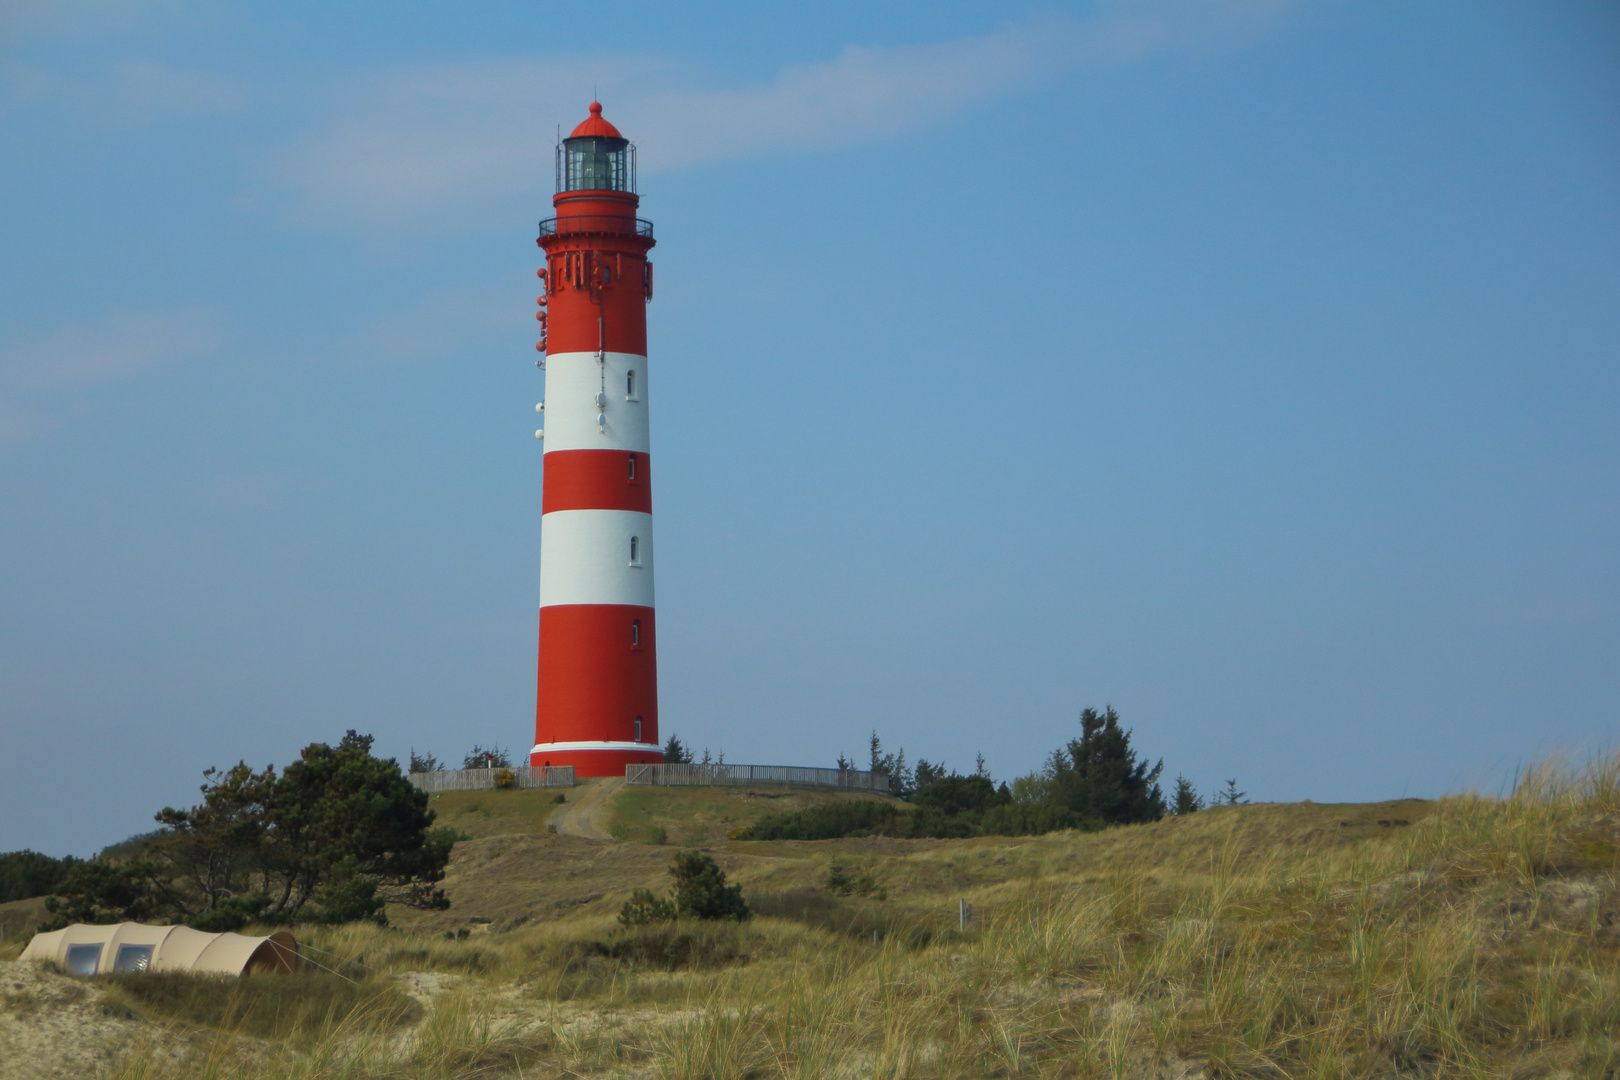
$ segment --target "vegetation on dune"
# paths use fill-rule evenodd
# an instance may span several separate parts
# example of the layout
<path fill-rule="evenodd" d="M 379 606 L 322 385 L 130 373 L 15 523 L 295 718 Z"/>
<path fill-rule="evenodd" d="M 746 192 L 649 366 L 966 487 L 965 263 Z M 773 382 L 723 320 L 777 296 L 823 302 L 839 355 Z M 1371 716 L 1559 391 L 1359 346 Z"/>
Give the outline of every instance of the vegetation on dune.
<path fill-rule="evenodd" d="M 388 902 L 435 910 L 449 906 L 439 887 L 456 832 L 434 828 L 426 794 L 414 789 L 393 760 L 371 756 L 372 738 L 349 731 L 336 747 L 312 743 L 279 777 L 272 766 L 256 773 L 244 763 L 223 772 L 209 770 L 202 803 L 187 810 L 165 808 L 155 816 L 164 829 L 143 839 L 131 857 L 75 863 L 60 878 L 47 905 L 60 926 L 71 922 L 180 921 L 202 930 L 235 930 L 250 922 L 342 922 L 360 919 L 382 920 Z"/>
<path fill-rule="evenodd" d="M 217 1029 L 256 1038 L 305 1040 L 326 1024 L 340 1025 L 363 1016 L 368 1024 L 390 1023 L 399 1025 L 419 1020 L 424 1012 L 419 1004 L 400 991 L 391 978 L 373 977 L 348 978 L 313 969 L 293 975 L 250 975 L 235 977 L 168 972 L 101 975 L 91 981 L 105 989 L 104 1002 L 108 1007 L 120 1006 L 145 1019 Z"/>
<path fill-rule="evenodd" d="M 1620 762 L 1610 761 L 1578 776 L 1533 769 L 1506 798 L 1465 797 L 1381 807 L 1225 806 L 1104 832 L 958 841 L 845 840 L 767 857 L 759 845 L 739 845 L 716 860 L 734 866 L 756 916 L 750 923 L 688 920 L 624 929 L 607 916 L 582 916 L 451 941 L 361 924 L 312 930 L 310 940 L 335 967 L 363 955 L 371 972 L 436 972 L 455 981 L 403 1039 L 352 1015 L 341 1032 L 315 1024 L 315 1038 L 232 1058 L 219 1050 L 212 1075 L 295 1079 L 648 1073 L 667 1078 L 820 1076 L 1365 1077 L 1613 1076 L 1620 1072 Z M 136 1049 L 109 1073 L 120 1080 L 185 1080 L 206 1075 L 203 1059 Z M 957 895 L 975 904 L 977 923 L 964 935 L 953 927 Z M 841 920 L 891 918 L 863 933 Z M 858 895 L 863 876 L 889 898 Z"/>
<path fill-rule="evenodd" d="M 661 897 L 646 889 L 637 889 L 619 912 L 618 920 L 623 926 L 630 927 L 674 921 L 682 916 L 700 920 L 747 921 L 752 915 L 741 893 L 741 885 L 727 885 L 726 875 L 711 856 L 695 851 L 683 851 L 676 854 L 668 868 L 673 881 L 669 897 Z"/>
<path fill-rule="evenodd" d="M 1169 809 L 1158 782 L 1164 764 L 1139 759 L 1114 708 L 1099 711 L 1087 707 L 1081 714 L 1081 736 L 1051 754 L 1043 769 L 1010 785 L 996 785 L 980 761 L 974 774 L 962 775 L 920 758 L 914 770 L 906 767 L 904 751 L 886 755 L 875 731 L 870 746 L 872 771 L 890 775 L 895 792 L 911 805 L 907 810 L 888 803 L 853 803 L 770 816 L 729 834 L 739 840 L 819 840 L 876 835 L 906 838 L 963 838 L 985 835 L 1037 835 L 1061 829 L 1095 830 L 1110 825 L 1150 822 L 1163 817 Z M 1190 783 L 1178 777 L 1176 813 L 1190 812 L 1202 805 Z"/>
<path fill-rule="evenodd" d="M 20 851 L 0 853 L 0 903 L 10 902 L 48 895 L 56 888 L 71 867 L 81 861 L 70 856 L 60 859 L 25 849 Z"/>

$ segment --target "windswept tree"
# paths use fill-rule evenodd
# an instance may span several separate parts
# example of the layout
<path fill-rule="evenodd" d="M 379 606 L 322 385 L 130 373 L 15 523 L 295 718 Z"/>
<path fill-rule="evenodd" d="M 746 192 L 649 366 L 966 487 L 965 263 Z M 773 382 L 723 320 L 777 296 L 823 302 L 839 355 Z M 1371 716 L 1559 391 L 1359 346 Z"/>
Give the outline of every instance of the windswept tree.
<path fill-rule="evenodd" d="M 200 929 L 229 930 L 253 920 L 331 922 L 362 920 L 385 922 L 384 906 L 391 902 L 429 910 L 449 907 L 439 883 L 456 833 L 434 827 L 427 794 L 413 787 L 394 761 L 371 755 L 372 737 L 350 730 L 336 746 L 313 743 L 279 777 L 273 767 L 256 773 L 244 763 L 223 772 L 209 770 L 201 804 L 184 810 L 166 807 L 155 816 L 163 828 L 128 861 L 100 860 L 71 867 L 47 905 L 60 921 L 180 920 Z"/>

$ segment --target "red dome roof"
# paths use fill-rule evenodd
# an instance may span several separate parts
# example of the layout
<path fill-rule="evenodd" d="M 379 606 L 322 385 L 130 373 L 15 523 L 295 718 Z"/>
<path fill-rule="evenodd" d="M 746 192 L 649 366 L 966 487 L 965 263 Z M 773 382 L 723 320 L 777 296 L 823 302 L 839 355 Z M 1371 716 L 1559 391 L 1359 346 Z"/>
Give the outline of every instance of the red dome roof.
<path fill-rule="evenodd" d="M 594 102 L 590 106 L 590 116 L 576 127 L 571 133 L 570 138 L 583 137 L 599 137 L 622 138 L 620 132 L 610 123 L 602 117 L 602 107 L 600 103 Z"/>

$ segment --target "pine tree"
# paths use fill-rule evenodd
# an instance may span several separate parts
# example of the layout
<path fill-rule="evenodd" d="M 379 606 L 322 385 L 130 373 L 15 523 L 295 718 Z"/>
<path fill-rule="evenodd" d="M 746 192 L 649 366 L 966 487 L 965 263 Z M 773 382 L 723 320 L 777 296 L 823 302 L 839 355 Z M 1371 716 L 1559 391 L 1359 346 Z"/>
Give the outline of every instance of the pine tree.
<path fill-rule="evenodd" d="M 694 761 L 691 751 L 683 745 L 676 735 L 672 733 L 669 738 L 663 750 L 665 764 L 690 764 Z"/>
<path fill-rule="evenodd" d="M 1111 823 L 1134 823 L 1158 820 L 1167 810 L 1163 793 L 1157 782 L 1163 767 L 1162 760 L 1150 767 L 1145 760 L 1139 762 L 1130 744 L 1131 733 L 1120 726 L 1117 712 L 1110 705 L 1103 714 L 1089 707 L 1081 715 L 1082 737 L 1069 743 L 1065 752 L 1054 754 L 1051 764 L 1053 793 L 1058 803 L 1083 816 Z"/>
<path fill-rule="evenodd" d="M 1183 776 L 1177 775 L 1173 798 L 1172 813 L 1178 816 L 1195 812 L 1203 808 L 1205 804 L 1203 798 L 1199 795 L 1191 782 Z"/>
<path fill-rule="evenodd" d="M 512 767 L 509 751 L 493 745 L 487 748 L 475 743 L 472 749 L 465 755 L 462 768 L 466 770 L 479 769 L 500 769 Z"/>

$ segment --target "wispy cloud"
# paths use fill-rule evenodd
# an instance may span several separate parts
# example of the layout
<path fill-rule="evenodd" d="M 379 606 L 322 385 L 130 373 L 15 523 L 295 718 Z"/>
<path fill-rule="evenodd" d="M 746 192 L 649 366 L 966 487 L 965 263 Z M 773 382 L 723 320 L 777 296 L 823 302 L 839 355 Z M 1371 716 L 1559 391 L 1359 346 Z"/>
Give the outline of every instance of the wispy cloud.
<path fill-rule="evenodd" d="M 218 344 L 220 335 L 213 320 L 204 312 L 186 311 L 167 313 L 116 313 L 96 321 L 67 325 L 0 350 L 0 442 L 17 441 L 44 428 L 46 414 L 66 393 L 128 378 L 159 365 L 192 357 Z"/>
<path fill-rule="evenodd" d="M 0 49 L 28 39 L 102 37 L 126 33 L 132 28 L 155 21 L 184 20 L 194 24 L 204 7 L 193 0 L 3 0 L 0 4 Z"/>
<path fill-rule="evenodd" d="M 228 78 L 209 72 L 178 68 L 152 60 L 124 59 L 87 74 L 72 74 L 24 64 L 9 64 L 0 69 L 0 83 L 14 102 L 24 105 L 56 105 L 95 122 L 115 124 L 147 124 L 168 119 L 236 111 L 244 106 L 247 97 L 242 87 Z"/>
<path fill-rule="evenodd" d="M 419 361 L 443 358 L 486 346 L 492 337 L 510 336 L 524 325 L 520 321 L 514 324 L 513 311 L 522 310 L 525 296 L 514 291 L 511 282 L 502 282 L 475 288 L 448 290 L 425 296 L 406 308 L 387 313 L 351 342 L 352 353 L 378 361 Z"/>
<path fill-rule="evenodd" d="M 638 138 L 644 172 L 690 167 L 735 157 L 847 147 L 926 128 L 983 103 L 1075 71 L 1125 65 L 1157 55 L 1235 47 L 1270 29 L 1294 5 L 1291 0 L 1110 0 L 1091 19 L 1047 18 L 1012 24 L 992 34 L 955 41 L 887 48 L 851 47 L 825 62 L 790 66 L 762 85 L 704 88 L 704 73 L 659 57 L 521 56 L 475 63 L 401 68 L 373 74 L 350 87 L 332 103 L 324 128 L 276 155 L 270 171 L 293 191 L 298 215 L 353 224 L 461 222 L 491 202 L 531 191 L 549 181 L 554 119 L 571 124 L 582 111 L 584 89 L 596 84 L 619 125 Z"/>

